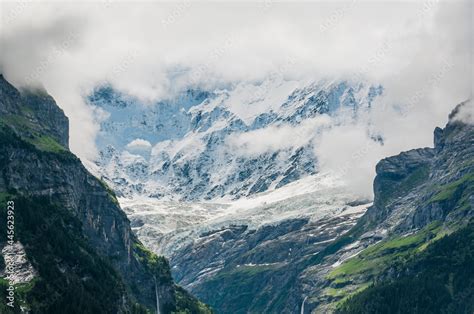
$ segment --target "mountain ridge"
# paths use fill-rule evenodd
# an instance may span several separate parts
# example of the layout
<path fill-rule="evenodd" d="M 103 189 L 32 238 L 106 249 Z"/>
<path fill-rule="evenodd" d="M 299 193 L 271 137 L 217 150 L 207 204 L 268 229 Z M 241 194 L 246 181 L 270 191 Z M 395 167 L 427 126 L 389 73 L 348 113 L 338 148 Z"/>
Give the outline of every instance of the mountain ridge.
<path fill-rule="evenodd" d="M 327 116 L 340 109 L 350 111 L 352 115 L 368 110 L 375 98 L 383 93 L 383 87 L 345 81 L 306 83 L 274 79 L 253 84 L 243 82 L 228 89 L 212 91 L 186 90 L 174 98 L 144 105 L 140 100 L 113 90 L 111 86 L 100 87 L 88 97 L 88 101 L 99 112 L 101 129 L 98 135 L 97 144 L 100 154 L 96 162 L 99 169 L 98 173 L 123 197 L 147 196 L 157 198 L 191 201 L 225 198 L 236 199 L 279 188 L 291 182 L 316 173 L 318 167 L 314 157 L 312 140 L 320 127 L 327 123 Z M 291 142 L 286 140 L 285 134 L 298 132 L 297 140 Z M 282 137 L 277 144 L 268 140 L 269 133 Z"/>
<path fill-rule="evenodd" d="M 197 313 L 211 313 L 209 309 L 173 283 L 167 260 L 148 251 L 131 231 L 129 220 L 121 209 L 113 192 L 106 184 L 89 173 L 77 158 L 68 150 L 67 140 L 68 122 L 63 112 L 46 93 L 35 91 L 18 91 L 1 76 L 0 81 L 0 117 L 1 139 L 0 154 L 1 166 L 0 193 L 2 201 L 13 200 L 16 205 L 18 243 L 23 244 L 26 256 L 36 271 L 34 279 L 20 284 L 16 309 L 2 308 L 6 313 L 18 311 L 20 305 L 36 313 L 77 313 L 81 312 L 124 313 L 145 313 L 156 307 L 155 287 L 158 287 L 161 311 L 167 313 L 188 309 Z M 7 283 L 2 279 L 2 294 Z M 6 220 L 4 208 L 1 216 Z M 2 248 L 8 246 L 2 241 Z"/>

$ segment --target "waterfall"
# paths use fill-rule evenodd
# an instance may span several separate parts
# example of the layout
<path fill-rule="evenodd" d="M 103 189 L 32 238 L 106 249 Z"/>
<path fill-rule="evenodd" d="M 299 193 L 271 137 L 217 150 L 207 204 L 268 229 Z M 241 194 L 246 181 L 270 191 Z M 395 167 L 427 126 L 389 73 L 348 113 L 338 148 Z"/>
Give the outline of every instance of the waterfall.
<path fill-rule="evenodd" d="M 159 314 L 160 314 L 160 307 L 159 298 L 158 289 L 157 285 L 156 276 L 154 276 L 155 291 L 156 299 L 156 310 L 157 308 L 156 313 Z"/>
<path fill-rule="evenodd" d="M 306 301 L 308 297 L 306 296 L 303 301 L 301 307 L 301 312 L 299 313 L 304 314 L 304 310 L 305 302 Z"/>

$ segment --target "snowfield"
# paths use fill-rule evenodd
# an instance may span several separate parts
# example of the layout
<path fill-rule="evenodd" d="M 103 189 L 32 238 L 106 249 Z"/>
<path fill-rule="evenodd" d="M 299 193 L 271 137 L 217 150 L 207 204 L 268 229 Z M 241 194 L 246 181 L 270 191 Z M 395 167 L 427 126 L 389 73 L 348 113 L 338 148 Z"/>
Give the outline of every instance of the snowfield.
<path fill-rule="evenodd" d="M 361 206 L 348 206 L 348 204 L 358 200 L 358 196 L 348 192 L 342 182 L 328 175 L 316 174 L 289 184 L 279 189 L 261 193 L 254 196 L 237 200 L 221 199 L 217 201 L 199 202 L 165 201 L 143 197 L 131 198 L 119 198 L 119 202 L 131 221 L 133 229 L 145 245 L 157 253 L 169 256 L 182 247 L 192 242 L 202 234 L 232 225 L 245 225 L 254 230 L 264 225 L 275 224 L 290 219 L 307 217 L 313 220 L 344 215 L 350 215 L 357 216 L 362 215 L 371 203 L 360 199 Z"/>

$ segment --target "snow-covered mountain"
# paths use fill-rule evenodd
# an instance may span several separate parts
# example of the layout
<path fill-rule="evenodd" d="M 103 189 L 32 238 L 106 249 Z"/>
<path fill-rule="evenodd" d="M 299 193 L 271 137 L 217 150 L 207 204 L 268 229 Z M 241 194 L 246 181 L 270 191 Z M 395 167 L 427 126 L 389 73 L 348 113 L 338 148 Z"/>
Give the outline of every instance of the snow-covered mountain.
<path fill-rule="evenodd" d="M 301 82 L 273 78 L 257 83 L 240 82 L 225 89 L 208 90 L 188 89 L 162 100 L 150 104 L 115 90 L 110 86 L 99 86 L 88 98 L 89 103 L 96 107 L 101 127 L 97 140 L 100 156 L 96 161 L 100 175 L 122 197 L 133 198 L 140 196 L 173 200 L 205 200 L 223 198 L 237 199 L 241 197 L 279 188 L 301 178 L 317 173 L 317 161 L 315 160 L 313 142 L 318 133 L 330 120 L 330 116 L 343 109 L 355 115 L 361 110 L 368 110 L 373 100 L 384 91 L 381 86 L 343 81 Z"/>

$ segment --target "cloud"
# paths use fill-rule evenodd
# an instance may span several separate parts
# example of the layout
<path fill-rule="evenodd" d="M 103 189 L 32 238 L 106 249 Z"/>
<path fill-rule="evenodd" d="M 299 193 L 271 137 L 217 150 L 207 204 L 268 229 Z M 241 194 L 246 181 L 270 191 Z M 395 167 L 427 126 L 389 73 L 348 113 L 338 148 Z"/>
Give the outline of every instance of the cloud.
<path fill-rule="evenodd" d="M 314 138 L 320 132 L 318 131 L 331 123 L 331 118 L 325 114 L 315 118 L 305 120 L 296 126 L 286 124 L 278 126 L 272 126 L 243 133 L 236 134 L 232 134 L 226 139 L 226 143 L 230 151 L 247 156 L 257 156 L 269 152 L 301 147 L 311 143 Z"/>
<path fill-rule="evenodd" d="M 358 123 L 351 125 L 342 125 L 327 129 L 316 139 L 315 150 L 320 169 L 324 173 L 329 173 L 345 182 L 351 191 L 363 197 L 372 198 L 372 182 L 375 175 L 375 164 L 386 155 L 386 151 L 381 143 L 376 141 L 368 135 L 366 126 Z"/>
<path fill-rule="evenodd" d="M 146 151 L 151 150 L 152 146 L 150 142 L 146 140 L 142 139 L 135 139 L 126 145 L 126 148 L 131 150 L 140 151 Z"/>
<path fill-rule="evenodd" d="M 375 105 L 371 115 L 342 127 L 345 133 L 331 127 L 319 142 L 318 157 L 331 168 L 330 155 L 351 156 L 350 151 L 371 142 L 370 135 L 364 138 L 363 125 L 383 135 L 385 139 L 384 149 L 367 152 L 371 165 L 361 165 L 360 169 L 369 169 L 364 176 L 371 180 L 374 161 L 382 155 L 431 144 L 433 127 L 446 123 L 448 114 L 454 105 L 472 96 L 472 3 L 468 1 L 397 1 L 380 3 L 360 1 L 312 2 L 297 3 L 275 2 L 242 3 L 146 2 L 101 1 L 97 2 L 2 2 L 2 23 L 0 33 L 0 70 L 16 85 L 33 85 L 39 82 L 50 92 L 69 117 L 71 125 L 71 149 L 83 159 L 94 159 L 96 155 L 94 140 L 99 129 L 94 118 L 94 110 L 84 103 L 83 96 L 98 84 L 107 81 L 122 91 L 146 101 L 152 101 L 162 98 L 190 85 L 212 88 L 231 85 L 238 81 L 260 81 L 275 72 L 287 79 L 318 80 L 322 78 L 363 79 L 382 84 L 386 93 Z M 249 147 L 249 152 L 279 147 L 284 136 L 292 137 L 292 129 L 280 128 L 260 132 L 269 140 L 253 146 L 249 137 L 234 139 Z M 350 143 L 340 155 L 330 142 L 338 140 Z"/>
<path fill-rule="evenodd" d="M 462 122 L 466 124 L 474 124 L 474 103 L 471 98 L 469 100 L 465 102 L 461 105 L 459 106 L 455 109 L 450 117 L 453 121 L 458 121 Z"/>
<path fill-rule="evenodd" d="M 345 112 L 341 112 L 333 117 L 329 126 L 321 130 L 320 134 L 314 139 L 314 151 L 321 172 L 330 174 L 346 183 L 352 192 L 356 193 L 362 197 L 369 198 L 373 197 L 372 183 L 375 176 L 375 166 L 384 157 L 397 154 L 402 151 L 427 145 L 424 132 L 420 135 L 419 128 L 420 124 L 413 120 L 407 121 L 402 112 L 392 107 L 374 107 L 368 111 L 360 111 L 356 117 Z M 432 142 L 432 130 L 429 131 L 430 136 L 429 143 Z M 416 142 L 421 145 L 411 145 Z M 409 134 L 413 137 L 408 140 Z M 383 122 L 379 120 L 382 116 Z"/>

